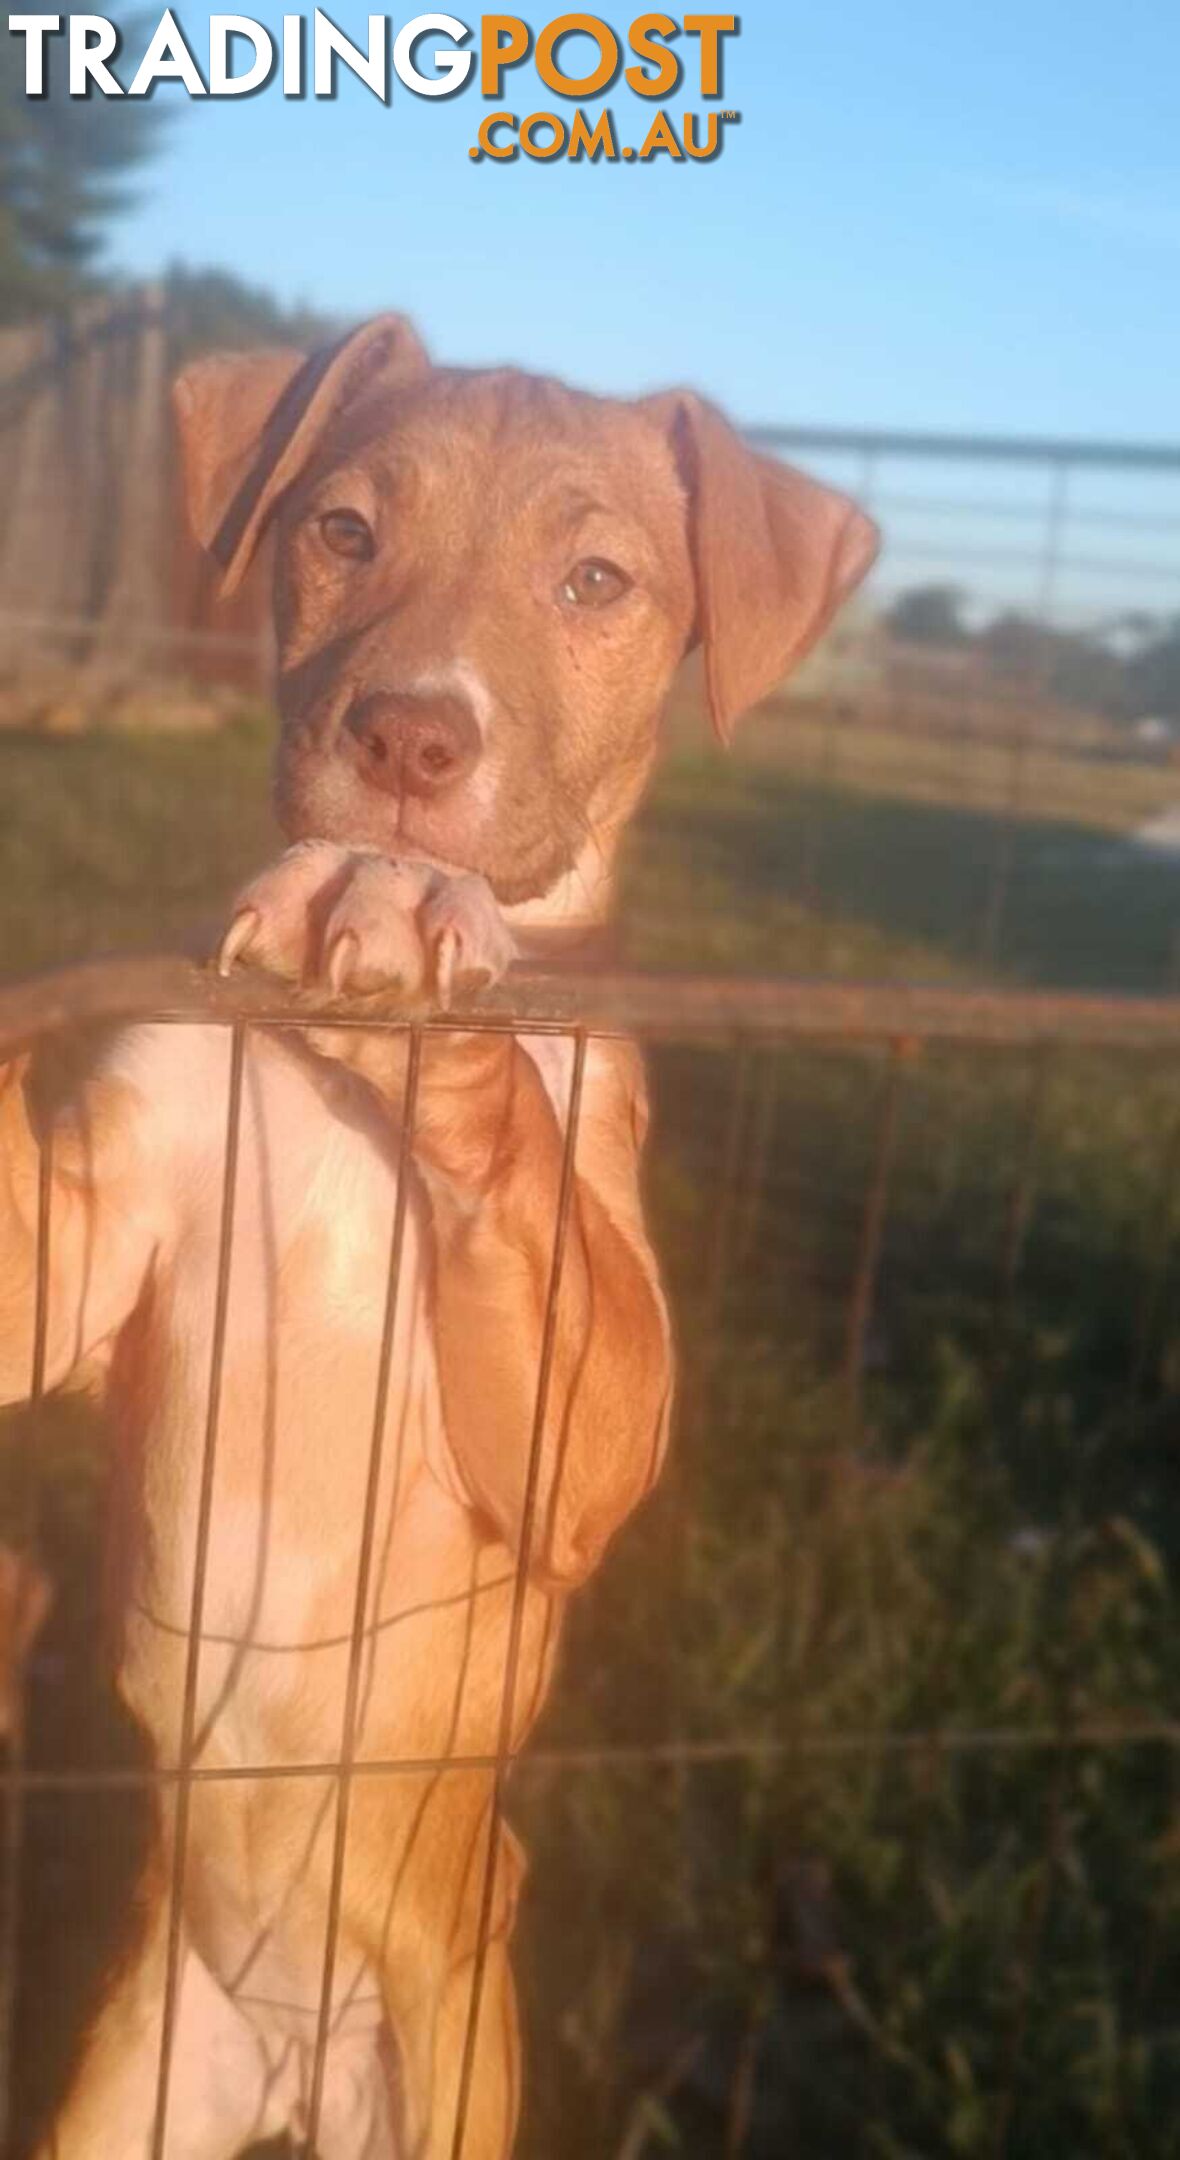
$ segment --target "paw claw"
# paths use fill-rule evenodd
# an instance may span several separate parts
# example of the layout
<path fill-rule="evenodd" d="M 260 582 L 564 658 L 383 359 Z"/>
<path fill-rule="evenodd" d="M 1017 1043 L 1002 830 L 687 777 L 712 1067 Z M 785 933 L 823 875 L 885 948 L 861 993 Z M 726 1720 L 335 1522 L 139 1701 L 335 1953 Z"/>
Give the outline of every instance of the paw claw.
<path fill-rule="evenodd" d="M 337 934 L 332 941 L 326 957 L 326 976 L 334 996 L 342 996 L 347 987 L 360 951 L 360 940 L 352 930 L 344 929 Z"/>
<path fill-rule="evenodd" d="M 233 919 L 218 950 L 216 961 L 217 973 L 224 978 L 230 975 L 235 964 L 246 956 L 260 926 L 261 918 L 258 909 L 248 906 L 241 909 Z"/>
<path fill-rule="evenodd" d="M 443 1011 L 449 1010 L 452 1004 L 455 966 L 458 955 L 459 943 L 457 933 L 451 929 L 444 929 L 438 940 L 435 957 L 435 971 L 438 996 Z"/>
<path fill-rule="evenodd" d="M 293 983 L 321 982 L 336 999 L 386 990 L 407 999 L 420 997 L 426 987 L 439 1008 L 450 1011 L 465 992 L 500 979 L 513 957 L 512 942 L 489 887 L 476 873 L 447 873 L 418 861 L 395 861 L 366 852 L 351 856 L 328 842 L 294 848 L 242 894 L 214 962 L 223 978 L 245 957 Z"/>

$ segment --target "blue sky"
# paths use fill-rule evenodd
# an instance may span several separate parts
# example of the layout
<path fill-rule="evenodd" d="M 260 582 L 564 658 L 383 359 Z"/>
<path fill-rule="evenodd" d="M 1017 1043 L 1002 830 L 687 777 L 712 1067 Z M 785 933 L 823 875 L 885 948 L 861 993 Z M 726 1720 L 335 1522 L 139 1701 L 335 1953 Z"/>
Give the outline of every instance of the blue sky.
<path fill-rule="evenodd" d="M 1180 436 L 1180 12 L 1163 0 L 988 0 L 988 4 L 844 0 L 840 6 L 749 0 L 729 52 L 725 102 L 744 116 L 713 164 L 603 167 L 473 163 L 467 153 L 484 108 L 475 90 L 427 103 L 397 88 L 387 109 L 348 79 L 336 103 L 285 101 L 277 87 L 243 101 L 180 103 L 168 147 L 114 238 L 112 258 L 138 276 L 174 260 L 226 266 L 279 292 L 350 316 L 390 305 L 413 313 L 438 356 L 463 361 L 517 360 L 610 391 L 690 380 L 744 418 L 1169 438 Z M 611 94 L 622 140 L 639 140 L 640 102 L 624 89 Z M 521 114 L 553 103 L 528 69 L 506 101 Z M 198 55 L 207 40 L 207 14 L 182 5 L 179 17 Z M 338 4 L 334 20 L 361 37 L 367 9 Z M 601 9 L 622 29 L 637 10 Z M 560 9 L 522 9 L 535 27 Z M 281 10 L 255 5 L 250 12 L 274 23 Z"/>

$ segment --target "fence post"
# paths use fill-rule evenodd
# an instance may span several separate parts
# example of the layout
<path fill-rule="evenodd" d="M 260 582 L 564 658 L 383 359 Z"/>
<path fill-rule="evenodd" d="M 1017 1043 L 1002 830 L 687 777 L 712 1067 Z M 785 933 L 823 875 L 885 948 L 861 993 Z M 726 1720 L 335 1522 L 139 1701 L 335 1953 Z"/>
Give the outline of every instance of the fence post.
<path fill-rule="evenodd" d="M 1070 463 L 1064 454 L 1052 466 L 1037 605 L 1041 636 L 1041 661 L 1033 672 L 1023 710 L 1012 737 L 1006 803 L 1001 816 L 981 934 L 981 951 L 985 964 L 993 970 L 999 963 L 1016 851 L 1018 830 L 1023 817 L 1027 763 L 1034 723 L 1032 701 L 1047 692 L 1051 671 L 1051 623 L 1067 503 Z"/>
<path fill-rule="evenodd" d="M 136 650 L 136 630 L 162 627 L 166 624 L 169 595 L 168 467 L 167 412 L 168 351 L 163 292 L 151 286 L 144 293 L 127 338 L 127 355 L 132 384 L 120 472 L 112 477 L 119 513 L 115 530 L 115 548 L 97 645 L 100 655 Z"/>

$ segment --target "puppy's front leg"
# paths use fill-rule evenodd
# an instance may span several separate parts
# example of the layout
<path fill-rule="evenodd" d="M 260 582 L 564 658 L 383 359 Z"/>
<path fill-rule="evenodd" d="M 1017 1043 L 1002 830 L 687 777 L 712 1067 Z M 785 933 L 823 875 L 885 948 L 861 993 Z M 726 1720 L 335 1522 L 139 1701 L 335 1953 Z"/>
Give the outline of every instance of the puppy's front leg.
<path fill-rule="evenodd" d="M 519 1040 L 498 1033 L 429 1034 L 424 1040 L 412 1143 L 431 1209 L 435 1241 L 435 1327 L 446 1428 L 458 1472 L 470 1501 L 518 1552 L 524 1531 L 532 1439 L 563 1174 L 564 1128 L 533 1057 Z M 629 1045 L 593 1043 L 587 1057 L 528 1552 L 533 1572 L 556 1587 L 571 1587 L 592 1570 L 612 1532 L 649 1486 L 661 1460 L 670 1394 L 665 1314 L 641 1221 L 636 1172 L 644 1117 L 639 1060 Z M 225 949 L 232 959 L 244 946 L 287 975 L 372 990 L 393 978 L 420 993 L 437 983 L 440 950 L 456 977 L 488 980 L 503 971 L 510 947 L 492 895 L 481 879 L 446 877 L 422 864 L 392 864 L 315 843 L 295 850 L 244 894 Z M 400 1117 L 407 1079 L 405 1035 L 324 1027 L 311 1038 L 319 1052 L 358 1071 Z"/>
<path fill-rule="evenodd" d="M 519 1551 L 561 1195 L 565 1141 L 564 1127 L 528 1049 L 510 1037 L 482 1035 L 424 1040 L 415 1153 L 425 1170 L 436 1241 L 436 1333 L 446 1426 L 471 1497 Z M 534 1570 L 557 1586 L 572 1586 L 593 1570 L 611 1533 L 652 1483 L 662 1454 L 669 1389 L 665 1321 L 652 1265 L 643 1243 L 635 1181 L 639 1061 L 624 1045 L 594 1044 L 588 1051 L 553 1334 L 529 1558 Z M 343 1055 L 379 1087 L 386 1087 L 387 1045 L 359 1035 L 346 1042 Z"/>
<path fill-rule="evenodd" d="M 44 1385 L 53 1387 L 121 1325 L 135 1304 L 149 1257 L 160 1200 L 150 1194 L 139 1142 L 139 1102 L 129 1085 L 110 1076 L 92 1076 L 40 1135 L 34 1133 L 26 1098 L 30 1061 L 23 1058 L 0 1067 L 0 1404 L 27 1398 L 33 1377 L 42 1160 L 50 1166 L 45 1364 Z"/>
<path fill-rule="evenodd" d="M 28 1393 L 32 1377 L 40 1152 L 30 1128 L 24 1098 L 28 1059 L 22 1058 L 0 1067 L 0 1402 L 13 1402 Z"/>

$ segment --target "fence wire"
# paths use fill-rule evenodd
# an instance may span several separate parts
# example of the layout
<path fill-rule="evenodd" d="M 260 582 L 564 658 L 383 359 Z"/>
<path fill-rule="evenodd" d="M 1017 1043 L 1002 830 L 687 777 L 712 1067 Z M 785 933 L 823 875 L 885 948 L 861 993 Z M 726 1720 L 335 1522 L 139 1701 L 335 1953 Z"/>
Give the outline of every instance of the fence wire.
<path fill-rule="evenodd" d="M 1162 1058 L 1180 1071 L 1180 999 L 1085 997 L 1011 991 L 613 976 L 574 982 L 524 977 L 458 1020 L 350 1011 L 286 998 L 261 979 L 220 982 L 177 961 L 102 964 L 0 992 L 0 1058 L 60 1039 L 81 1024 L 137 1019 L 180 1028 L 218 1024 L 230 1032 L 216 1278 L 177 1760 L 126 1768 L 56 1769 L 29 1763 L 20 1715 L 0 1784 L 6 1805 L 0 2024 L 0 2091 L 7 2099 L 18 1970 L 25 1805 L 31 1793 L 157 1790 L 173 1799 L 167 1943 L 152 2159 L 166 2155 L 192 1793 L 213 1783 L 330 1780 L 334 1794 L 330 1875 L 305 2142 L 313 2157 L 324 2092 L 354 1781 L 485 1772 L 491 1779 L 488 1833 L 450 2158 L 463 2160 L 492 1920 L 505 1789 L 513 1762 L 519 1667 L 561 1287 L 572 1208 L 585 1061 L 593 1037 L 629 1032 L 648 1042 L 719 1047 L 731 1056 L 733 1084 L 721 1155 L 705 1333 L 716 1344 L 733 1251 L 751 1244 L 756 1210 L 765 1207 L 776 1074 L 751 1065 L 767 1049 L 870 1048 L 882 1057 L 876 1124 L 855 1226 L 855 1252 L 845 1300 L 841 1369 L 853 1415 L 859 1418 L 908 1076 L 923 1052 L 944 1045 L 976 1055 L 1016 1048 L 1029 1055 L 1028 1097 L 995 1256 L 997 1326 L 1009 1308 L 1034 1207 L 1052 1060 L 1065 1047 Z M 246 1060 L 254 1033 L 301 1034 L 328 1021 L 332 1027 L 409 1034 L 393 1213 L 338 1753 L 327 1761 L 205 1765 L 199 1760 L 198 1695 L 214 1503 L 221 1388 L 239 1207 L 237 1188 Z M 572 1059 L 518 1551 L 494 1750 L 401 1758 L 358 1757 L 361 1675 L 369 1618 L 377 1512 L 423 1048 L 429 1038 L 459 1030 L 553 1036 L 571 1044 Z M 1180 1745 L 1180 1725 L 1168 1718 L 1126 1717 L 1011 1727 L 694 1735 L 680 1727 L 669 1740 L 530 1749 L 532 1761 L 555 1768 L 698 1765 L 894 1754 L 941 1756 Z M 1134 1388 L 1138 1388 L 1168 1256 L 1171 1196 L 1180 1154 L 1172 1131 L 1160 1143 L 1161 1214 L 1145 1228 Z M 52 1235 L 52 1134 L 41 1139 L 30 1401 L 45 1395 Z M 693 1445 L 709 1417 L 709 1343 L 699 1366 Z M 27 1515 L 24 1534 L 34 1549 L 37 1524 Z"/>

